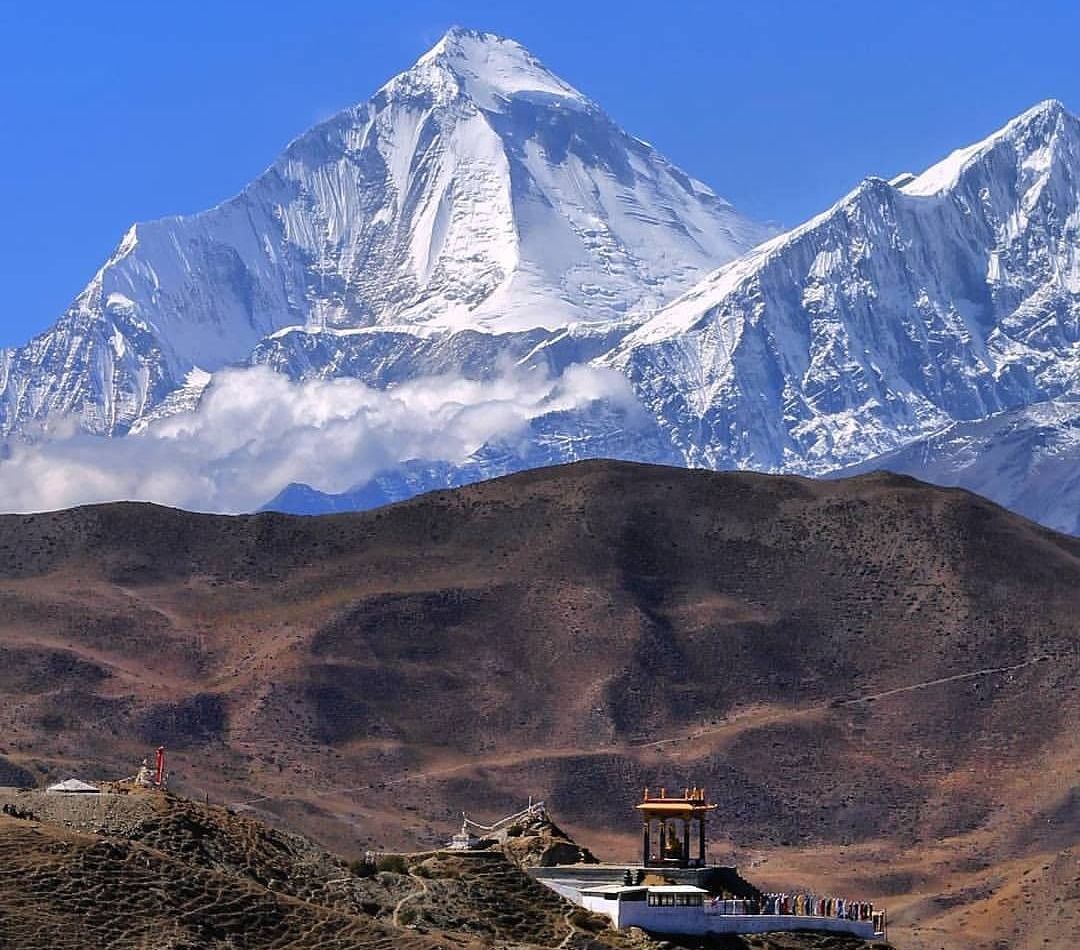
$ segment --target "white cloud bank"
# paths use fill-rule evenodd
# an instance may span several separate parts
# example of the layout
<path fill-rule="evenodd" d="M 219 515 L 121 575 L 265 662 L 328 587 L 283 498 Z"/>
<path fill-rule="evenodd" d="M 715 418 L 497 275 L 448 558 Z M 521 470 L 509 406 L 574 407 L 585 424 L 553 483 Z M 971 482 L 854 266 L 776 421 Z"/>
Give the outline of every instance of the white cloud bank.
<path fill-rule="evenodd" d="M 350 379 L 296 383 L 265 367 L 225 370 L 215 375 L 196 410 L 150 423 L 144 430 L 118 438 L 95 437 L 71 430 L 26 444 L 14 443 L 0 465 L 0 511 L 13 512 L 40 511 L 106 501 L 139 500 L 202 511 L 235 512 L 256 510 L 291 482 L 303 482 L 330 493 L 345 490 L 406 459 L 419 458 L 459 463 L 490 439 L 511 435 L 541 414 L 580 407 L 601 398 L 625 405 L 634 402 L 627 380 L 616 372 L 577 365 L 553 379 L 534 372 L 510 372 L 489 383 L 444 376 L 415 380 L 382 392 Z"/>

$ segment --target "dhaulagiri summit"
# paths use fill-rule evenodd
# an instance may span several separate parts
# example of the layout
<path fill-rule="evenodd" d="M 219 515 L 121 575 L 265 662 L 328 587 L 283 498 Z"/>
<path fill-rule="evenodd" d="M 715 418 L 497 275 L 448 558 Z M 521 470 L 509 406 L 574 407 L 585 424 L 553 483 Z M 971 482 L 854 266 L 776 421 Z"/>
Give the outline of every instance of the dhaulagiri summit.
<path fill-rule="evenodd" d="M 747 250 L 769 233 L 650 147 L 619 129 L 599 107 L 551 72 L 518 43 L 489 34 L 454 28 L 412 66 L 359 105 L 344 110 L 294 140 L 274 163 L 240 194 L 201 214 L 133 225 L 110 258 L 51 330 L 0 359 L 0 432 L 10 433 L 33 421 L 73 412 L 90 432 L 121 435 L 184 385 L 229 365 L 261 360 L 294 374 L 315 334 L 328 346 L 356 344 L 379 347 L 396 334 L 419 340 L 464 330 L 498 339 L 509 350 L 528 335 L 530 348 L 574 323 L 606 326 L 667 302 L 717 264 Z M 329 366 L 310 366 L 306 375 L 331 373 Z"/>

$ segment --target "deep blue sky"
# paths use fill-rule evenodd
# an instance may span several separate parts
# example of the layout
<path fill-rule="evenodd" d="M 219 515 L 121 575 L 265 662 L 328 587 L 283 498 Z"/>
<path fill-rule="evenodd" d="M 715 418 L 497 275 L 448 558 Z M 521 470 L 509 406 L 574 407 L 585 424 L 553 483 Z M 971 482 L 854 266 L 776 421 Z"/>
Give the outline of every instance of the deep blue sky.
<path fill-rule="evenodd" d="M 4 214 L 0 240 L 0 346 L 19 343 L 50 324 L 92 275 L 132 221 L 201 210 L 231 195 L 265 167 L 288 140 L 339 108 L 366 98 L 391 75 L 407 67 L 455 23 L 509 35 L 524 43 L 552 69 L 603 105 L 619 123 L 704 180 L 750 215 L 791 225 L 824 208 L 868 174 L 889 175 L 930 164 L 952 149 L 980 138 L 1038 100 L 1053 96 L 1080 110 L 1080 69 L 1077 65 L 1080 5 L 1074 2 L 788 2 L 700 3 L 576 0 L 378 3 L 301 0 L 147 2 L 0 0 L 0 174 Z"/>

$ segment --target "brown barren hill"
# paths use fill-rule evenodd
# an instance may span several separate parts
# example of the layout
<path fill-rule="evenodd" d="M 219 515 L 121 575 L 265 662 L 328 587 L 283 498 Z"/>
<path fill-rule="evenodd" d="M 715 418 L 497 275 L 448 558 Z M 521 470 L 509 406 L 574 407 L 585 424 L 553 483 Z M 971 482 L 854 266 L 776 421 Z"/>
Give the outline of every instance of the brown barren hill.
<path fill-rule="evenodd" d="M 0 769 L 13 784 L 71 773 L 87 778 L 127 775 L 154 745 L 168 745 L 177 789 L 246 806 L 352 854 L 376 847 L 430 847 L 452 830 L 462 810 L 492 819 L 543 796 L 558 819 L 603 859 L 630 860 L 637 838 L 632 809 L 644 786 L 704 785 L 717 804 L 712 854 L 764 887 L 805 887 L 885 902 L 892 910 L 894 942 L 903 947 L 1070 946 L 1075 939 L 1080 609 L 1080 541 L 1047 531 L 970 494 L 881 473 L 832 483 L 741 473 L 712 473 L 606 461 L 533 471 L 364 513 L 321 517 L 199 515 L 131 503 L 0 519 L 0 707 L 5 723 Z"/>

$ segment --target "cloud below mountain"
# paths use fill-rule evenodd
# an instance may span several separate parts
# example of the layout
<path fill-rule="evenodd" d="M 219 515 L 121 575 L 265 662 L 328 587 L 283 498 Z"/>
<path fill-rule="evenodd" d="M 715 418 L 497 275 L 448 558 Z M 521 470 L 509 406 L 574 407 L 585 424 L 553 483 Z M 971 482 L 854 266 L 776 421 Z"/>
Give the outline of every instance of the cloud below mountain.
<path fill-rule="evenodd" d="M 411 457 L 459 463 L 489 440 L 510 436 L 541 415 L 578 408 L 600 399 L 627 406 L 635 402 L 627 380 L 613 371 L 572 364 L 558 378 L 510 368 L 490 382 L 477 382 L 454 376 L 426 377 L 381 392 L 351 378 L 297 383 L 265 367 L 229 369 L 216 374 L 194 411 L 164 418 L 120 440 L 86 434 L 72 420 L 31 441 L 11 443 L 0 466 L 0 508 L 9 512 L 35 511 L 122 499 L 149 501 L 193 510 L 236 512 L 253 510 L 291 482 L 303 482 L 326 491 L 341 491 Z"/>

